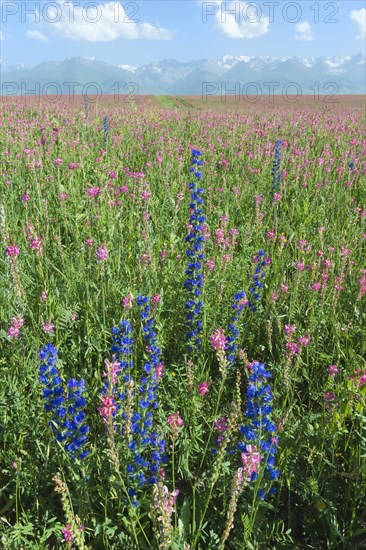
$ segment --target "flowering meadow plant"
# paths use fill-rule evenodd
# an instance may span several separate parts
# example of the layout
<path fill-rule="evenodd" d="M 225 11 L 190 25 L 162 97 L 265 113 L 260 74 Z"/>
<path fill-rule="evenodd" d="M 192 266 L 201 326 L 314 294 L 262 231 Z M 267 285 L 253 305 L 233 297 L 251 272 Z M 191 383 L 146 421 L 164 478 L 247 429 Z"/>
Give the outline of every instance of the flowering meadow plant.
<path fill-rule="evenodd" d="M 343 103 L 326 108 L 279 108 L 263 111 L 187 109 L 183 99 L 172 111 L 141 104 L 112 106 L 105 97 L 97 105 L 86 95 L 71 103 L 60 99 L 56 112 L 46 101 L 7 97 L 0 118 L 1 191 L 0 196 L 0 321 L 0 460 L 2 481 L 0 492 L 0 548 L 73 548 L 205 550 L 281 548 L 360 549 L 365 547 L 364 521 L 366 470 L 365 395 L 366 388 L 365 299 L 366 209 L 365 205 L 366 145 L 363 135 L 361 110 Z"/>

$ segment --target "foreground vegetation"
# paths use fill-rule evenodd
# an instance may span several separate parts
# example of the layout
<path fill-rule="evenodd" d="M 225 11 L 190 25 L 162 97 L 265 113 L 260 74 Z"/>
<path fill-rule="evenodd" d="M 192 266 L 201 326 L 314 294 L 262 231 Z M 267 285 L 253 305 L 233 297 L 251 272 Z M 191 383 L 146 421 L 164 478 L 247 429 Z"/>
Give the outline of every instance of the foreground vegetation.
<path fill-rule="evenodd" d="M 0 127 L 2 170 L 0 201 L 0 233 L 3 253 L 0 262 L 0 468 L 0 539 L 2 548 L 51 548 L 298 549 L 358 549 L 366 546 L 366 428 L 365 405 L 366 378 L 365 313 L 366 275 L 366 148 L 359 111 L 296 110 L 264 114 L 174 112 L 140 108 L 91 110 L 86 97 L 84 109 L 74 110 L 60 102 L 56 115 L 52 105 L 12 100 L 4 105 Z"/>

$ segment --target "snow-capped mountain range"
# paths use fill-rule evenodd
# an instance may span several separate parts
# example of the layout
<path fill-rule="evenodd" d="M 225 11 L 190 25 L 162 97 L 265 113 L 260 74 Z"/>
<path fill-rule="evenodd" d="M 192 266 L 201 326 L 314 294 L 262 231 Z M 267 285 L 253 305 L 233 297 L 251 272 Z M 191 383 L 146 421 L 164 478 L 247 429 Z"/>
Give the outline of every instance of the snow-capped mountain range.
<path fill-rule="evenodd" d="M 65 82 L 79 82 L 74 88 L 74 93 L 81 93 L 83 86 L 89 83 L 97 83 L 102 93 L 112 93 L 113 86 L 117 84 L 122 87 L 129 83 L 134 83 L 136 92 L 142 94 L 201 94 L 204 86 L 208 83 L 225 87 L 228 91 L 239 84 L 241 87 L 253 82 L 260 86 L 267 82 L 277 83 L 275 93 L 281 93 L 281 90 L 291 82 L 297 84 L 303 94 L 311 94 L 316 82 L 320 93 L 328 93 L 328 85 L 333 84 L 333 90 L 340 94 L 366 94 L 366 76 L 365 57 L 361 52 L 353 55 L 322 57 L 303 57 L 293 56 L 281 59 L 267 56 L 225 55 L 219 59 L 205 59 L 183 62 L 167 59 L 154 63 L 149 63 L 139 67 L 132 66 L 123 60 L 117 67 L 94 58 L 71 57 L 61 61 L 48 61 L 31 68 L 23 65 L 8 66 L 4 61 L 0 61 L 2 95 L 9 95 L 11 89 L 43 89 L 49 82 L 57 83 L 62 93 L 68 93 L 70 88 L 65 87 Z"/>

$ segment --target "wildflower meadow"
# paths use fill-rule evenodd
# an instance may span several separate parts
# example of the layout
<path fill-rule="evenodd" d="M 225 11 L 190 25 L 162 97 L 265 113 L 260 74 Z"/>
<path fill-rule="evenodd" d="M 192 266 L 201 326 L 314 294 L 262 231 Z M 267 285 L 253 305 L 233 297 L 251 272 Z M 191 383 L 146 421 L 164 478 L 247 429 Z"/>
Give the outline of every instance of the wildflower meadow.
<path fill-rule="evenodd" d="M 358 105 L 266 109 L 231 110 L 187 108 L 163 109 L 154 104 L 96 103 L 85 95 L 77 105 L 59 98 L 57 105 L 42 98 L 6 98 L 0 117 L 1 192 L 0 197 L 0 548 L 9 549 L 223 550 L 310 549 L 358 550 L 366 547 L 366 149 L 363 108 Z"/>

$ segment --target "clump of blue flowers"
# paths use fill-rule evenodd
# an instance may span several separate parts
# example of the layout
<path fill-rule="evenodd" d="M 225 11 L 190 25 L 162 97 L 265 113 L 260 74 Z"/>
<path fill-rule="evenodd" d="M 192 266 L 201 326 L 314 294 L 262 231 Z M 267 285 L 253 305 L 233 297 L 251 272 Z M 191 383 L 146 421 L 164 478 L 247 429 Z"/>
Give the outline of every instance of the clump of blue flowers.
<path fill-rule="evenodd" d="M 110 388 L 111 381 L 107 380 L 104 384 L 102 394 L 107 395 L 112 389 L 112 393 L 116 393 L 117 401 L 124 401 L 127 397 L 127 387 L 133 380 L 133 351 L 134 341 L 131 335 L 132 333 L 132 327 L 129 321 L 125 319 L 123 319 L 118 327 L 112 327 L 112 342 L 111 350 L 112 360 L 117 360 L 119 369 L 117 373 L 117 383 L 116 387 Z M 125 420 L 125 413 L 122 413 L 123 420 Z M 117 404 L 117 411 L 120 407 L 120 404 Z"/>
<path fill-rule="evenodd" d="M 253 362 L 251 367 L 247 390 L 247 402 L 245 416 L 248 420 L 248 423 L 240 427 L 240 433 L 244 436 L 244 440 L 238 444 L 238 450 L 245 453 L 249 450 L 247 446 L 255 446 L 260 453 L 263 473 L 270 481 L 276 480 L 279 476 L 279 472 L 275 465 L 275 456 L 277 447 L 278 439 L 275 435 L 276 427 L 270 417 L 273 410 L 272 403 L 273 397 L 271 388 L 267 381 L 271 374 L 267 369 L 265 365 L 259 362 Z M 264 498 L 266 494 L 266 490 L 262 489 L 258 493 L 259 498 Z M 250 479 L 254 480 L 259 476 L 258 472 L 253 472 Z M 274 487 L 267 491 L 271 494 L 275 492 Z"/>
<path fill-rule="evenodd" d="M 55 436 L 56 440 L 63 444 L 65 449 L 73 459 L 77 458 L 82 459 L 86 457 L 89 453 L 87 447 L 87 434 L 89 431 L 89 427 L 85 421 L 85 414 L 84 409 L 86 405 L 86 401 L 83 395 L 85 388 L 84 380 L 78 381 L 74 379 L 69 380 L 66 384 L 66 389 L 57 367 L 57 360 L 58 350 L 50 343 L 44 346 L 39 353 L 39 357 L 42 361 L 39 371 L 40 374 L 39 379 L 44 388 L 43 389 L 44 407 L 51 417 L 49 424 Z"/>
<path fill-rule="evenodd" d="M 260 294 L 260 290 L 263 289 L 264 284 L 260 281 L 265 277 L 264 268 L 268 265 L 268 260 L 266 254 L 264 250 L 260 249 L 254 259 L 256 263 L 255 273 L 253 277 L 253 281 L 252 285 L 249 289 L 250 297 L 248 304 L 249 309 L 253 312 L 258 311 L 255 305 L 255 301 L 258 301 Z"/>
<path fill-rule="evenodd" d="M 151 311 L 150 301 L 148 297 L 138 296 L 136 303 L 140 310 L 140 318 L 142 322 L 142 330 L 148 356 L 143 365 L 143 371 L 138 388 L 135 395 L 135 409 L 131 417 L 130 434 L 128 443 L 129 457 L 127 468 L 129 480 L 129 495 L 134 506 L 140 505 L 137 499 L 141 487 L 148 483 L 152 485 L 158 481 L 160 467 L 166 462 L 165 449 L 165 443 L 161 435 L 154 430 L 154 411 L 158 406 L 158 388 L 159 380 L 162 374 L 161 351 L 157 343 L 157 337 L 154 327 L 154 322 Z M 121 361 L 121 371 L 124 372 L 125 381 L 129 381 L 131 376 L 132 358 L 130 354 L 131 338 L 125 333 L 124 342 L 120 347 L 121 342 L 113 342 L 112 351 L 118 357 L 130 357 L 125 361 Z M 130 326 L 125 324 L 124 328 L 130 331 Z M 122 416 L 126 419 L 126 415 L 122 412 Z"/>
<path fill-rule="evenodd" d="M 280 166 L 281 164 L 281 149 L 283 144 L 281 140 L 276 140 L 275 145 L 274 159 L 273 159 L 271 172 L 272 180 L 272 191 L 273 195 L 280 192 L 281 178 Z"/>
<path fill-rule="evenodd" d="M 108 116 L 105 116 L 103 121 L 104 135 L 105 140 L 107 139 L 109 131 L 109 123 Z"/>
<path fill-rule="evenodd" d="M 198 182 L 202 179 L 202 173 L 199 169 L 202 165 L 201 152 L 197 150 L 192 150 L 192 155 L 190 172 L 194 175 L 196 182 L 189 183 L 189 188 L 191 191 L 190 214 L 189 220 L 191 228 L 189 233 L 186 237 L 186 241 L 188 245 L 186 252 L 188 259 L 188 265 L 185 273 L 187 276 L 184 285 L 189 294 L 189 298 L 185 305 L 187 311 L 185 324 L 187 328 L 186 336 L 189 352 L 201 349 L 203 324 L 202 319 L 202 313 L 203 305 L 201 300 L 203 281 L 203 267 L 202 262 L 204 258 L 203 247 L 204 238 L 202 225 L 205 221 L 205 217 L 203 214 L 203 197 L 204 189 L 198 186 Z"/>

